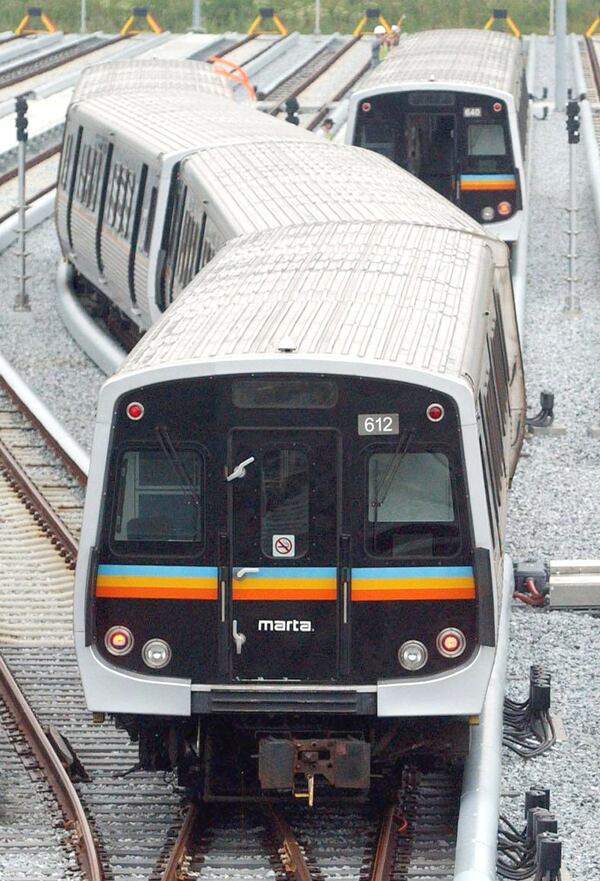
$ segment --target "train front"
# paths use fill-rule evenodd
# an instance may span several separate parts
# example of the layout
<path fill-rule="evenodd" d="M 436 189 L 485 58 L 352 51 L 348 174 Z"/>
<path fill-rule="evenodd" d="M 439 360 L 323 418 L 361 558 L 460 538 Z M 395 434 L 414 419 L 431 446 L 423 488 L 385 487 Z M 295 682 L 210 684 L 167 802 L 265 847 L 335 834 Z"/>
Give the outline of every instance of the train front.
<path fill-rule="evenodd" d="M 229 372 L 226 363 L 206 374 L 188 365 L 162 380 L 159 370 L 142 383 L 135 375 L 108 381 L 101 396 L 77 575 L 76 642 L 88 707 L 99 714 L 108 713 L 139 742 L 142 768 L 178 768 L 180 780 L 201 791 L 206 799 L 295 793 L 313 799 L 320 788 L 336 787 L 342 794 L 363 795 L 373 775 L 386 775 L 405 754 L 420 750 L 460 756 L 468 751 L 469 718 L 481 711 L 495 651 L 495 572 L 484 502 L 475 515 L 468 499 L 481 497 L 482 475 L 474 407 L 466 383 L 405 371 L 402 380 L 384 378 L 382 369 L 342 364 L 324 375 L 306 360 L 291 372 Z"/>

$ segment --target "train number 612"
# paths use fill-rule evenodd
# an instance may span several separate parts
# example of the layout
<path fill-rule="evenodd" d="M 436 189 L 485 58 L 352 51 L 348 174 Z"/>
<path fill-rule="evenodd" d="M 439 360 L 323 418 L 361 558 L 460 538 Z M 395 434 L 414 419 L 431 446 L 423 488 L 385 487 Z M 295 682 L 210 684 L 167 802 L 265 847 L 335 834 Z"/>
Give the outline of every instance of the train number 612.
<path fill-rule="evenodd" d="M 399 414 L 358 414 L 358 435 L 380 435 L 399 434 Z"/>

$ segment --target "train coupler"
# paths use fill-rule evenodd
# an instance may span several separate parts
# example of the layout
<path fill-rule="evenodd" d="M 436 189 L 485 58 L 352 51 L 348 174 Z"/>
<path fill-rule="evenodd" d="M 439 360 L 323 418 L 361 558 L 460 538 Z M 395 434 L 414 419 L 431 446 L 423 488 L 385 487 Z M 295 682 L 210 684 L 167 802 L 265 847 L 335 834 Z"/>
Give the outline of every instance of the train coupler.
<path fill-rule="evenodd" d="M 370 783 L 370 744 L 360 740 L 343 739 L 278 739 L 269 737 L 259 740 L 259 752 L 258 773 L 262 790 L 290 791 L 298 798 L 306 798 L 311 807 L 314 801 L 315 778 L 320 775 L 334 788 L 368 790 Z M 306 789 L 303 788 L 302 777 L 306 782 Z"/>

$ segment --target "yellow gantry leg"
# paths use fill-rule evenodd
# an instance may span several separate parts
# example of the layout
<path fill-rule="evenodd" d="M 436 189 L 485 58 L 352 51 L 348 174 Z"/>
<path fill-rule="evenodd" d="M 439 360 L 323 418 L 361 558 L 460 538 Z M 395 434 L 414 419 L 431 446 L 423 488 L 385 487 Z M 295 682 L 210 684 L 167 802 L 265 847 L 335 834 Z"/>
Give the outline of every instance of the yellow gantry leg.
<path fill-rule="evenodd" d="M 19 36 L 38 33 L 44 30 L 51 33 L 55 33 L 58 29 L 46 13 L 38 7 L 31 7 L 26 13 L 15 30 L 15 34 Z M 43 28 L 35 28 L 28 25 L 32 18 L 39 18 Z"/>
<path fill-rule="evenodd" d="M 592 37 L 600 24 L 600 15 L 597 15 L 591 24 L 586 31 L 585 34 L 586 37 Z"/>

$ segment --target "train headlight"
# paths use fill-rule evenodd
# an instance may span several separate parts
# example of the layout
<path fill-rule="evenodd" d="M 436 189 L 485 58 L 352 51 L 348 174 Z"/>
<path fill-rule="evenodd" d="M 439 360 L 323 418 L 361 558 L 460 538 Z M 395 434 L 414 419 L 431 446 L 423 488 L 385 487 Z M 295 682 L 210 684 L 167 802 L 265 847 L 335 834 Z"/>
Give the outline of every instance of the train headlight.
<path fill-rule="evenodd" d="M 512 206 L 510 202 L 506 201 L 501 201 L 497 206 L 497 210 L 499 215 L 504 216 L 508 216 L 512 210 Z"/>
<path fill-rule="evenodd" d="M 118 656 L 126 655 L 132 650 L 134 643 L 134 638 L 132 633 L 127 627 L 121 626 L 113 626 L 107 632 L 104 640 L 107 651 L 113 655 Z"/>
<path fill-rule="evenodd" d="M 439 633 L 436 640 L 436 648 L 441 655 L 447 658 L 455 658 L 459 656 L 464 652 L 466 645 L 466 639 L 462 631 L 456 628 L 446 628 Z"/>
<path fill-rule="evenodd" d="M 402 644 L 398 652 L 398 660 L 402 667 L 407 670 L 414 671 L 421 669 L 427 663 L 428 657 L 427 649 L 424 644 L 416 640 L 410 640 Z"/>
<path fill-rule="evenodd" d="M 485 206 L 481 211 L 481 216 L 482 220 L 487 221 L 492 221 L 495 215 L 495 212 L 493 206 Z"/>
<path fill-rule="evenodd" d="M 165 667 L 170 662 L 172 655 L 170 646 L 163 639 L 151 639 L 144 644 L 142 651 L 142 659 L 147 666 L 157 670 Z"/>

